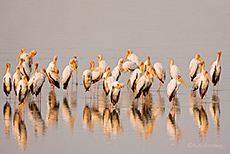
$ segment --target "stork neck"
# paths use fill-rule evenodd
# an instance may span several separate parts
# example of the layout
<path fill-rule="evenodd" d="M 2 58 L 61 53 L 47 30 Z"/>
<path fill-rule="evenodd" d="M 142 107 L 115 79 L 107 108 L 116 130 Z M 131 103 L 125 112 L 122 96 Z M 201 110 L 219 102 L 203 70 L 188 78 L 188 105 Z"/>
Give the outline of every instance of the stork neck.
<path fill-rule="evenodd" d="M 217 60 L 217 67 L 219 65 L 220 57 L 220 55 L 218 53 Z"/>

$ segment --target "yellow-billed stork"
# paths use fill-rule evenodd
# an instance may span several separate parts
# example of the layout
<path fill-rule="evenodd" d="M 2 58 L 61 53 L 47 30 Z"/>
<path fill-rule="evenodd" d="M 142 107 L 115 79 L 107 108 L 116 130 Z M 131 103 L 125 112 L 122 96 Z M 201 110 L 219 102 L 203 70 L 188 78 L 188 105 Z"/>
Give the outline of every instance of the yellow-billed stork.
<path fill-rule="evenodd" d="M 217 84 L 217 91 L 218 89 L 218 85 L 220 77 L 221 71 L 221 66 L 219 64 L 221 53 L 222 55 L 221 51 L 218 51 L 217 60 L 212 63 L 210 70 L 210 74 L 211 80 L 213 84 L 213 86 L 216 86 Z"/>
<path fill-rule="evenodd" d="M 135 55 L 131 49 L 128 49 L 126 56 L 124 59 L 124 63 L 126 59 L 127 59 L 132 62 L 136 63 L 137 66 L 139 63 L 138 57 Z"/>
<path fill-rule="evenodd" d="M 177 78 L 170 79 L 172 80 L 168 83 L 167 88 L 167 95 L 170 102 L 173 100 L 175 100 L 175 97 L 178 90 L 179 86 L 181 83 L 182 81 L 188 88 L 188 86 L 178 74 Z"/>
<path fill-rule="evenodd" d="M 63 71 L 62 75 L 62 79 L 63 89 L 67 89 L 67 94 L 68 92 L 68 83 L 72 75 L 72 73 L 75 69 L 75 72 L 77 72 L 75 63 L 74 59 L 72 59 L 69 61 L 69 65 L 66 66 Z"/>
<path fill-rule="evenodd" d="M 195 57 L 196 58 L 194 58 L 190 61 L 189 68 L 189 72 L 191 81 L 194 81 L 192 80 L 196 77 L 198 69 L 199 69 L 199 64 L 202 60 L 199 54 L 196 54 Z"/>
<path fill-rule="evenodd" d="M 28 92 L 28 90 L 30 90 L 29 84 L 27 79 L 25 75 L 24 75 L 21 80 L 20 80 L 16 89 L 16 93 L 18 98 L 19 104 L 23 103 L 24 102 Z"/>
<path fill-rule="evenodd" d="M 10 63 L 7 63 L 6 65 L 5 74 L 3 78 L 3 89 L 7 97 L 9 94 L 10 94 L 12 86 L 11 79 L 11 75 L 9 71 L 10 67 L 11 67 Z"/>
<path fill-rule="evenodd" d="M 112 71 L 112 75 L 115 79 L 117 82 L 118 80 L 121 75 L 121 68 L 123 61 L 123 60 L 121 57 L 118 62 L 118 64 Z"/>

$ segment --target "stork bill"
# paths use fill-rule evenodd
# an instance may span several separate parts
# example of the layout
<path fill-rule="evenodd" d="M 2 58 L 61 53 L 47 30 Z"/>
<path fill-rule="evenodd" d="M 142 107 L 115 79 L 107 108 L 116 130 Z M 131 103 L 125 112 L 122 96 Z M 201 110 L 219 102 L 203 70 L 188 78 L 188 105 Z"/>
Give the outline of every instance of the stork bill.
<path fill-rule="evenodd" d="M 168 83 L 167 88 L 167 95 L 170 102 L 173 100 L 171 99 L 174 99 L 177 92 L 180 84 L 182 83 L 180 82 L 184 83 L 188 88 L 188 86 L 178 74 L 177 78 L 170 79 L 172 80 Z"/>

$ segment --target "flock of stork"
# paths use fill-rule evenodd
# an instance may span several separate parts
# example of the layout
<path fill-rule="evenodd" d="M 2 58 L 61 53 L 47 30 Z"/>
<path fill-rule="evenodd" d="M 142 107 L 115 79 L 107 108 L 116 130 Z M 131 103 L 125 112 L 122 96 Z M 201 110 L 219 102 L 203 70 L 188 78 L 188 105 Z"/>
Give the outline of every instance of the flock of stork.
<path fill-rule="evenodd" d="M 53 88 L 54 90 L 54 87 L 60 88 L 59 77 L 59 70 L 56 66 L 57 56 L 54 56 L 53 61 L 50 62 L 47 68 L 48 69 L 42 68 L 39 73 L 37 70 L 38 66 L 38 63 L 35 63 L 34 73 L 30 76 L 32 70 L 33 58 L 37 53 L 34 49 L 28 53 L 25 52 L 25 49 L 22 49 L 20 52 L 18 57 L 16 61 L 20 58 L 20 61 L 17 67 L 16 66 L 16 71 L 13 75 L 13 80 L 11 80 L 11 75 L 9 70 L 11 66 L 10 63 L 7 63 L 6 66 L 5 74 L 3 78 L 3 89 L 7 97 L 10 93 L 12 88 L 12 83 L 13 85 L 14 92 L 18 99 L 19 103 L 20 104 L 25 102 L 26 95 L 30 92 L 37 97 L 40 93 L 40 98 L 41 96 L 41 90 L 43 85 L 45 81 L 45 78 L 48 77 L 49 82 Z M 67 65 L 63 71 L 62 77 L 63 89 L 67 89 L 67 94 L 68 92 L 68 83 L 71 77 L 72 77 L 72 73 L 75 69 L 76 75 L 77 73 L 77 65 L 78 61 L 76 56 L 75 56 L 71 59 L 70 60 L 68 65 Z"/>
<path fill-rule="evenodd" d="M 127 83 L 133 91 L 135 99 L 142 98 L 142 103 L 144 96 L 148 95 L 150 87 L 153 85 L 154 78 L 159 78 L 159 87 L 157 91 L 159 91 L 166 78 L 166 72 L 162 64 L 159 62 L 152 64 L 148 55 L 146 62 L 139 61 L 138 57 L 129 49 L 124 59 L 119 59 L 117 66 L 111 71 L 106 62 L 99 53 L 98 58 L 97 67 L 94 61 L 91 61 L 89 68 L 83 72 L 83 82 L 85 89 L 85 95 L 88 90 L 92 91 L 91 84 L 94 84 L 94 91 L 97 81 L 98 83 L 98 88 L 101 79 L 103 86 L 103 90 L 106 95 L 109 95 L 110 101 L 113 105 L 116 105 L 119 99 L 120 91 L 126 84 L 118 82 L 122 72 L 123 73 L 130 72 L 130 77 Z M 24 102 L 28 92 L 30 92 L 37 97 L 40 93 L 41 98 L 41 89 L 47 77 L 52 87 L 60 88 L 59 77 L 59 70 L 56 66 L 57 56 L 54 56 L 53 61 L 51 61 L 46 69 L 42 68 L 40 72 L 37 71 L 38 63 L 35 63 L 34 73 L 30 76 L 32 70 L 33 58 L 37 53 L 34 49 L 27 54 L 24 49 L 22 49 L 17 59 L 21 58 L 13 76 L 13 80 L 11 82 L 11 75 L 9 70 L 11 65 L 7 63 L 4 77 L 3 78 L 3 89 L 7 97 L 10 93 L 13 85 L 14 92 L 17 97 L 20 104 Z M 221 72 L 221 67 L 219 63 L 221 54 L 218 50 L 217 59 L 212 64 L 209 72 L 211 79 L 209 77 L 208 73 L 205 69 L 205 64 L 198 53 L 190 62 L 189 67 L 190 78 L 193 83 L 192 88 L 193 91 L 199 89 L 200 97 L 203 99 L 207 92 L 209 84 L 209 82 L 213 82 L 213 86 L 217 86 L 217 91 Z M 175 97 L 181 82 L 188 86 L 181 77 L 179 69 L 174 63 L 173 59 L 170 59 L 169 71 L 171 79 L 167 86 L 167 94 L 169 101 L 175 102 Z M 77 71 L 78 61 L 76 56 L 72 57 L 69 62 L 69 63 L 64 69 L 62 73 L 62 79 L 63 89 L 67 89 L 67 95 L 68 93 L 68 84 L 72 76 L 72 72 L 75 70 L 77 76 Z"/>
<path fill-rule="evenodd" d="M 85 92 L 87 92 L 91 86 L 91 83 L 95 83 L 94 84 L 102 79 L 103 86 L 103 90 L 105 94 L 109 96 L 111 102 L 114 106 L 118 102 L 120 93 L 120 89 L 124 87 L 124 83 L 119 83 L 119 78 L 122 73 L 130 72 L 130 77 L 127 83 L 132 90 L 134 94 L 134 98 L 138 99 L 141 95 L 143 104 L 143 97 L 148 95 L 150 87 L 153 85 L 153 80 L 157 78 L 159 79 L 159 87 L 157 91 L 159 91 L 166 78 L 166 72 L 163 66 L 159 61 L 153 64 L 150 61 L 150 56 L 147 56 L 147 60 L 145 62 L 139 61 L 138 57 L 129 49 L 124 59 L 119 59 L 117 66 L 111 71 L 105 60 L 102 60 L 102 55 L 98 55 L 98 60 L 97 67 L 95 67 L 95 63 L 91 60 L 89 69 L 83 72 L 83 83 L 85 88 Z M 219 50 L 218 53 L 217 60 L 212 63 L 210 71 L 211 80 L 209 77 L 208 73 L 205 69 L 205 64 L 198 53 L 190 62 L 189 66 L 190 78 L 193 83 L 192 90 L 195 91 L 199 88 L 200 97 L 203 99 L 207 92 L 208 88 L 209 82 L 213 82 L 213 86 L 217 86 L 218 91 L 218 84 L 220 77 L 221 71 L 221 67 L 219 64 L 221 53 Z M 170 59 L 170 63 L 169 70 L 171 79 L 167 86 L 167 94 L 169 101 L 175 103 L 175 98 L 180 84 L 183 83 L 188 87 L 181 77 L 179 68 L 175 65 L 173 59 Z M 198 73 L 199 68 L 200 72 Z"/>

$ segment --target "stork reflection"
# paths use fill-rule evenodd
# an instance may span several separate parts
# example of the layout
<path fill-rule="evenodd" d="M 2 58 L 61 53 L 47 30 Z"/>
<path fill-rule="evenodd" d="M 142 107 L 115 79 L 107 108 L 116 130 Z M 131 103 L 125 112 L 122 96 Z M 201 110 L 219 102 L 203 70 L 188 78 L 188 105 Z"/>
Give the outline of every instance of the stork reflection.
<path fill-rule="evenodd" d="M 211 117 L 216 126 L 217 135 L 219 135 L 220 121 L 219 123 L 220 119 L 219 121 L 220 117 L 220 106 L 219 99 L 218 95 L 214 94 L 213 94 L 211 98 L 211 102 L 209 106 L 209 109 Z"/>
<path fill-rule="evenodd" d="M 202 102 L 198 103 L 195 96 L 193 92 L 191 92 L 190 95 L 190 112 L 193 116 L 194 121 L 197 123 L 199 130 L 199 139 L 201 140 L 206 137 L 208 130 L 209 126 L 208 119 L 207 115 L 206 110 L 203 106 Z"/>
<path fill-rule="evenodd" d="M 122 125 L 121 124 L 120 113 L 120 109 L 118 108 L 111 107 L 111 110 L 107 105 L 104 109 L 103 116 L 103 120 L 102 124 L 103 130 L 107 138 L 109 138 L 113 135 L 121 134 L 123 131 Z"/>
<path fill-rule="evenodd" d="M 17 144 L 20 145 L 21 149 L 24 151 L 26 148 L 28 139 L 27 135 L 27 131 L 26 126 L 24 120 L 23 120 L 20 112 L 18 112 L 20 111 L 16 109 L 15 114 L 14 112 L 13 123 L 13 130 L 16 140 Z"/>
<path fill-rule="evenodd" d="M 161 114 L 163 110 L 158 110 L 160 111 L 158 115 L 157 111 L 156 113 L 153 107 L 152 95 L 150 92 L 149 95 L 144 99 L 144 103 L 142 104 L 141 102 L 141 106 L 139 109 L 138 104 L 139 103 L 134 102 L 131 104 L 129 112 L 128 111 L 130 121 L 133 128 L 137 129 L 139 137 L 143 137 L 142 136 L 146 139 L 148 139 L 152 136 L 153 132 L 153 131 L 157 117 Z"/>
<path fill-rule="evenodd" d="M 59 106 L 59 102 L 56 100 L 56 96 L 55 91 L 51 90 L 48 95 L 47 106 L 46 124 L 48 126 L 53 126 L 57 127 L 58 121 Z"/>
<path fill-rule="evenodd" d="M 3 109 L 3 116 L 4 120 L 5 134 L 6 139 L 8 139 L 10 134 L 10 129 L 11 115 L 11 107 L 9 103 L 8 102 L 7 100 L 6 102 Z"/>
<path fill-rule="evenodd" d="M 42 118 L 41 112 L 37 105 L 34 101 L 30 101 L 32 102 L 29 102 L 28 107 L 28 115 L 33 124 L 34 129 L 34 133 L 36 137 L 38 135 L 38 131 L 41 135 L 45 135 L 46 129 L 45 123 L 43 119 Z"/>
<path fill-rule="evenodd" d="M 177 118 L 180 113 L 179 102 L 177 98 L 176 97 L 175 102 L 172 102 L 171 108 L 167 118 L 166 129 L 167 127 L 167 132 L 170 137 L 170 140 L 175 140 L 177 144 L 178 143 L 180 143 L 178 142 L 182 139 L 183 133 L 181 129 L 180 129 L 178 125 Z"/>
<path fill-rule="evenodd" d="M 63 99 L 62 110 L 62 115 L 65 122 L 69 124 L 69 129 L 70 127 L 71 131 L 73 131 L 74 125 L 74 123 L 76 119 L 76 115 L 74 116 L 73 117 L 72 112 L 68 102 L 68 100 L 65 96 Z"/>

